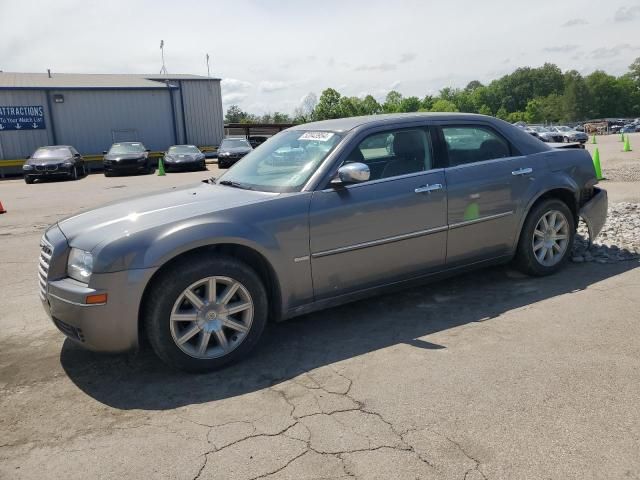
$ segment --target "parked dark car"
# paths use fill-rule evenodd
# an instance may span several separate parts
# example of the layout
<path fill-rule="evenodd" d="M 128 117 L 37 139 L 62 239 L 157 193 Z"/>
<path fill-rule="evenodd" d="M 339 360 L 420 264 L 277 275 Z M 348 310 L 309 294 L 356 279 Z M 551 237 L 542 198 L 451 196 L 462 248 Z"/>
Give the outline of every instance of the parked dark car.
<path fill-rule="evenodd" d="M 242 138 L 225 138 L 218 149 L 218 168 L 229 168 L 246 155 L 253 150 L 251 144 L 246 140 Z"/>
<path fill-rule="evenodd" d="M 105 176 L 110 176 L 116 173 L 123 173 L 127 174 L 140 173 L 151 173 L 154 168 L 149 157 L 149 150 L 140 142 L 119 142 L 113 144 L 108 151 L 104 151 L 103 164 Z"/>
<path fill-rule="evenodd" d="M 256 148 L 257 147 L 266 141 L 270 137 L 264 136 L 250 136 L 248 139 L 250 144 L 252 148 Z"/>
<path fill-rule="evenodd" d="M 640 124 L 631 123 L 624 126 L 620 131 L 620 133 L 631 133 L 640 132 Z"/>
<path fill-rule="evenodd" d="M 164 166 L 167 171 L 190 170 L 207 170 L 205 156 L 195 145 L 175 145 L 168 148 L 164 155 Z"/>
<path fill-rule="evenodd" d="M 76 180 L 86 175 L 86 168 L 84 159 L 76 149 L 71 146 L 61 145 L 59 146 L 47 146 L 38 148 L 26 161 L 23 166 L 23 171 L 25 183 L 30 184 L 35 180 L 46 178 L 68 178 Z"/>
<path fill-rule="evenodd" d="M 582 148 L 555 149 L 506 122 L 483 115 L 436 113 L 383 115 L 337 119 L 295 126 L 274 136 L 217 179 L 110 204 L 54 223 L 42 236 L 38 290 L 44 308 L 61 331 L 79 345 L 98 351 L 127 351 L 145 344 L 144 335 L 157 355 L 171 366 L 188 371 L 207 371 L 244 358 L 257 345 L 268 319 L 282 320 L 340 304 L 474 268 L 513 261 L 524 273 L 539 276 L 554 274 L 569 261 L 578 221 L 584 219 L 592 240 L 599 234 L 607 215 L 607 191 L 600 189 L 590 154 Z M 273 159 L 282 151 L 295 152 L 296 161 L 283 164 Z M 391 136 L 393 149 L 385 147 Z"/>

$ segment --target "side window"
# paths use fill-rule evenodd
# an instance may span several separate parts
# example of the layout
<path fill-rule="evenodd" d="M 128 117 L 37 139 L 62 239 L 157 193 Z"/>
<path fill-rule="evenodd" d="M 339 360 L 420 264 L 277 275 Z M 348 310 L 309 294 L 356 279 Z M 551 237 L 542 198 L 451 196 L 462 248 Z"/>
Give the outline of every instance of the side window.
<path fill-rule="evenodd" d="M 344 163 L 359 162 L 369 165 L 371 173 L 370 179 L 375 180 L 428 170 L 433 168 L 431 140 L 428 129 L 403 129 L 376 133 L 365 138 L 348 156 Z"/>
<path fill-rule="evenodd" d="M 443 126 L 442 130 L 448 152 L 449 162 L 449 166 L 456 166 L 476 162 L 507 157 L 511 156 L 510 147 L 507 141 L 489 128 L 478 126 Z"/>

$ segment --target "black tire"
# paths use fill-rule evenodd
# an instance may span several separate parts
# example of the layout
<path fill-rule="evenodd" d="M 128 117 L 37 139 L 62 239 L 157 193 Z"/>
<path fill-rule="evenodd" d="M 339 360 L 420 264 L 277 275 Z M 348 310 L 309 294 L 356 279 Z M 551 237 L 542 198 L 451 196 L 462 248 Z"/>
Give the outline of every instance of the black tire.
<path fill-rule="evenodd" d="M 204 171 L 208 170 L 207 167 L 206 162 L 207 161 L 203 160 L 200 167 L 200 170 Z"/>
<path fill-rule="evenodd" d="M 248 266 L 235 258 L 221 255 L 213 255 L 205 258 L 193 256 L 186 257 L 157 279 L 150 288 L 142 314 L 142 319 L 147 337 L 156 355 L 168 365 L 179 370 L 194 373 L 206 372 L 218 369 L 230 363 L 239 361 L 248 355 L 258 342 L 262 334 L 268 318 L 268 302 L 265 287 L 257 274 Z M 175 302 L 185 289 L 193 283 L 210 276 L 229 277 L 239 282 L 247 289 L 253 302 L 253 320 L 244 340 L 226 355 L 216 358 L 201 359 L 188 355 L 177 346 L 172 337 L 169 318 Z"/>
<path fill-rule="evenodd" d="M 548 199 L 539 202 L 534 205 L 527 216 L 522 229 L 519 240 L 514 264 L 521 272 L 534 276 L 544 276 L 552 274 L 561 269 L 567 262 L 570 257 L 575 235 L 575 221 L 572 213 L 568 207 L 563 201 L 556 199 Z M 568 224 L 568 245 L 559 261 L 553 265 L 549 266 L 543 265 L 537 258 L 533 250 L 533 239 L 536 226 L 543 216 L 553 210 L 558 211 L 563 214 Z"/>
<path fill-rule="evenodd" d="M 113 175 L 112 172 L 105 170 L 104 169 L 104 173 L 103 171 L 105 177 L 111 177 Z"/>
<path fill-rule="evenodd" d="M 83 164 L 82 167 L 82 176 L 85 177 L 89 174 L 88 173 L 86 169 L 86 165 Z"/>
<path fill-rule="evenodd" d="M 33 184 L 34 181 L 33 178 L 27 175 L 23 177 L 26 184 Z"/>

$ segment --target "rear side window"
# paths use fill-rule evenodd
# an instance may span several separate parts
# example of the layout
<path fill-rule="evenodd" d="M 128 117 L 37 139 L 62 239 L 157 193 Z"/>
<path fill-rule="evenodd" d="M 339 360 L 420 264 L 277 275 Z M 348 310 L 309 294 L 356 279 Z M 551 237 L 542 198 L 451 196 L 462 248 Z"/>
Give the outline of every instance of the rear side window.
<path fill-rule="evenodd" d="M 480 126 L 443 126 L 442 130 L 449 157 L 449 166 L 457 166 L 477 162 L 507 157 L 511 156 L 511 149 L 509 144 L 505 139 L 489 128 Z"/>

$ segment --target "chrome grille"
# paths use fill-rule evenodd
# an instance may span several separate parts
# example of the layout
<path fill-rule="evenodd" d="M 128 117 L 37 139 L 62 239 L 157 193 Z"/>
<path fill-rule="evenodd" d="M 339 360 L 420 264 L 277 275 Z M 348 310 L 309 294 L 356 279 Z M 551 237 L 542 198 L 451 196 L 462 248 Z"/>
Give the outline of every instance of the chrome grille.
<path fill-rule="evenodd" d="M 47 165 L 36 165 L 35 167 L 36 171 L 54 171 L 58 170 L 59 166 L 60 165 L 54 164 L 49 164 Z"/>
<path fill-rule="evenodd" d="M 41 249 L 39 258 L 38 271 L 39 288 L 41 299 L 44 300 L 47 292 L 47 281 L 49 270 L 50 261 L 53 253 L 53 246 L 42 237 L 40 245 Z"/>

